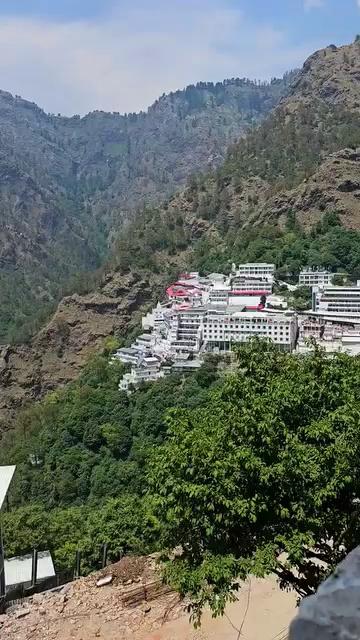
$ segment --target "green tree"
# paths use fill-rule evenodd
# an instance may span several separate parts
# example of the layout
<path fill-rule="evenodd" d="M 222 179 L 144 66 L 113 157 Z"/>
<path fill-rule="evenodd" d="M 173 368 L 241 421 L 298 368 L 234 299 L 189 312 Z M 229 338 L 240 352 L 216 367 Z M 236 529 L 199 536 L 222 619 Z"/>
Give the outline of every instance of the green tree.
<path fill-rule="evenodd" d="M 250 573 L 261 576 L 274 572 L 284 587 L 292 586 L 302 596 L 312 593 L 324 577 L 348 551 L 358 543 L 359 518 L 354 516 L 354 500 L 360 492 L 360 405 L 358 390 L 360 379 L 360 360 L 344 355 L 336 355 L 330 359 L 317 348 L 311 355 L 302 358 L 279 352 L 267 342 L 256 341 L 241 348 L 238 353 L 239 367 L 237 372 L 226 378 L 220 388 L 214 391 L 205 406 L 191 410 L 172 410 L 168 416 L 169 438 L 154 454 L 149 478 L 156 505 L 155 511 L 162 526 L 162 545 L 170 551 L 177 547 L 181 551 L 167 562 L 165 576 L 182 593 L 192 597 L 194 619 L 199 619 L 203 607 L 208 603 L 214 614 L 222 613 L 226 603 L 236 592 L 239 578 L 244 578 Z"/>

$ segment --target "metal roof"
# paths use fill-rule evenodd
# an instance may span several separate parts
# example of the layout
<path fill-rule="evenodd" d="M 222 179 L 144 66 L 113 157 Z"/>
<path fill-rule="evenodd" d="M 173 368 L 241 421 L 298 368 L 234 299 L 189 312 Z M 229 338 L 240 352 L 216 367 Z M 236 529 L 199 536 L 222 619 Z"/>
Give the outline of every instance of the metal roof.
<path fill-rule="evenodd" d="M 7 587 L 13 586 L 29 582 L 31 582 L 32 564 L 32 553 L 24 556 L 11 558 L 4 561 L 5 575 L 5 583 Z M 49 551 L 38 552 L 37 578 L 38 580 L 50 577 L 55 576 L 55 571 L 52 558 Z"/>
<path fill-rule="evenodd" d="M 7 494 L 16 467 L 14 466 L 0 466 L 0 509 L 1 509 Z"/>

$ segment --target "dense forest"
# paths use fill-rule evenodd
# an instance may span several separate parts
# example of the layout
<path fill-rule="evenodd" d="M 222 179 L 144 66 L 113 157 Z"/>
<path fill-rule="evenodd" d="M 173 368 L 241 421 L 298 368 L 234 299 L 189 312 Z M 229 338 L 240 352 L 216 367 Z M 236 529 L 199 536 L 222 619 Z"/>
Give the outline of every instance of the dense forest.
<path fill-rule="evenodd" d="M 21 414 L 16 431 L 8 435 L 1 452 L 2 461 L 18 463 L 16 478 L 10 496 L 11 510 L 3 515 L 5 549 L 8 556 L 29 551 L 32 547 L 52 549 L 58 571 L 72 567 L 76 548 L 82 551 L 82 571 L 99 567 L 101 544 L 108 543 L 110 561 L 123 553 L 171 552 L 175 546 L 184 550 L 164 563 L 165 576 L 181 593 L 190 595 L 196 620 L 207 603 L 219 614 L 236 589 L 236 578 L 245 578 L 248 572 L 262 577 L 273 571 L 283 586 L 295 588 L 301 596 L 314 592 L 319 582 L 356 543 L 359 525 L 354 501 L 359 489 L 359 359 L 341 354 L 330 359 L 316 347 L 306 358 L 280 352 L 267 341 L 255 340 L 239 348 L 235 360 L 224 362 L 210 356 L 200 371 L 187 377 L 173 376 L 145 386 L 130 396 L 118 392 L 117 385 L 122 368 L 109 363 L 108 350 L 90 361 L 78 381 Z M 288 554 L 288 562 L 281 561 L 283 551 Z"/>
<path fill-rule="evenodd" d="M 16 429 L 3 439 L 0 454 L 0 463 L 16 462 L 17 472 L 11 495 L 12 511 L 4 516 L 4 537 L 8 555 L 26 552 L 32 545 L 52 548 L 58 569 L 72 568 L 75 548 L 82 548 L 84 569 L 95 567 L 99 543 L 109 542 L 110 558 L 118 557 L 120 544 L 129 551 L 144 552 L 156 542 L 158 535 L 156 519 L 152 517 L 145 497 L 147 460 L 152 449 L 163 441 L 166 432 L 165 415 L 167 409 L 178 406 L 195 407 L 204 403 L 210 391 L 218 382 L 217 360 L 210 357 L 199 372 L 189 378 L 173 375 L 155 384 L 148 385 L 129 396 L 118 391 L 118 381 L 124 370 L 120 364 L 109 363 L 108 346 L 104 354 L 91 359 L 78 380 L 63 390 L 48 395 L 43 402 L 33 406 L 20 415 Z M 154 532 L 154 539 L 150 534 L 149 526 Z"/>

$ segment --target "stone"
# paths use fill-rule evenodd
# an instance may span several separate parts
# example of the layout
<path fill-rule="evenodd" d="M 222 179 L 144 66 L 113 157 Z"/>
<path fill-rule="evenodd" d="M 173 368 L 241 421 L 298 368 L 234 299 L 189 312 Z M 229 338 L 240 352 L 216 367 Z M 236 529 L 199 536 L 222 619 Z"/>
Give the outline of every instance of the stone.
<path fill-rule="evenodd" d="M 30 609 L 20 609 L 20 610 L 16 612 L 15 617 L 18 619 L 22 618 L 30 614 L 31 613 Z"/>
<path fill-rule="evenodd" d="M 319 588 L 316 594 L 303 600 L 300 606 L 298 615 L 292 623 L 290 630 L 289 640 L 342 640 L 355 640 L 360 638 L 360 547 L 356 547 L 334 571 L 334 572 Z"/>
<path fill-rule="evenodd" d="M 100 587 L 108 585 L 113 581 L 113 575 L 111 574 L 104 576 L 97 580 L 96 585 L 96 587 Z"/>
<path fill-rule="evenodd" d="M 147 603 L 145 603 L 142 608 L 144 613 L 146 614 L 150 612 L 151 610 L 151 605 L 150 605 Z"/>

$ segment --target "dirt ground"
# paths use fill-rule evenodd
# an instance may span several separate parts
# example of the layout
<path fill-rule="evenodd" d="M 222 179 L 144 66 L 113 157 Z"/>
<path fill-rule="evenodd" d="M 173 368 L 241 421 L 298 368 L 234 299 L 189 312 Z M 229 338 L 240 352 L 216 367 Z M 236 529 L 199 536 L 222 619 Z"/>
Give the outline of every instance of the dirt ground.
<path fill-rule="evenodd" d="M 28 600 L 9 609 L 6 615 L 0 616 L 0 640 L 91 640 L 98 638 L 106 640 L 241 640 L 281 640 L 286 637 L 289 623 L 296 613 L 296 594 L 280 591 L 275 579 L 260 580 L 253 578 L 244 583 L 236 602 L 228 606 L 225 616 L 214 620 L 207 611 L 204 615 L 201 628 L 196 631 L 189 622 L 189 617 L 176 594 L 162 591 L 163 587 L 159 584 L 159 592 L 154 594 L 153 590 L 157 580 L 155 559 L 125 559 L 100 573 L 79 580 L 66 586 L 58 592 L 39 594 Z M 99 587 L 96 582 L 104 575 L 112 575 L 112 583 Z M 143 593 L 147 593 L 148 601 L 144 600 Z"/>
<path fill-rule="evenodd" d="M 280 591 L 276 581 L 271 579 L 261 580 L 253 578 L 244 585 L 239 595 L 238 601 L 228 606 L 225 616 L 214 620 L 209 613 L 205 613 L 200 630 L 196 630 L 189 624 L 187 615 L 166 624 L 160 629 L 150 634 L 140 634 L 136 636 L 136 640 L 241 640 L 282 640 L 287 638 L 287 632 L 290 622 L 296 614 L 296 594 Z"/>

